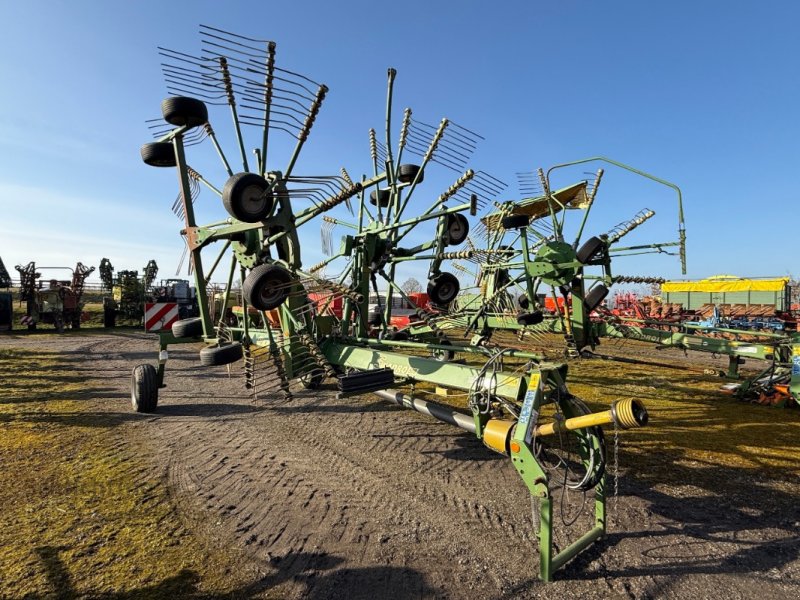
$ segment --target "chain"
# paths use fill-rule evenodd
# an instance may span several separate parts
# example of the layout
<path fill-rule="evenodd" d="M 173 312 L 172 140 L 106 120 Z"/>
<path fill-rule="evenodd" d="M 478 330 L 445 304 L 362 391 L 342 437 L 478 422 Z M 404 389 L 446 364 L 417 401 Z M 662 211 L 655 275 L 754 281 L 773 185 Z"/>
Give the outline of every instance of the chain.
<path fill-rule="evenodd" d="M 535 538 L 536 536 L 537 538 L 540 530 L 540 518 L 539 503 L 535 497 L 531 493 L 530 497 L 533 529 Z"/>

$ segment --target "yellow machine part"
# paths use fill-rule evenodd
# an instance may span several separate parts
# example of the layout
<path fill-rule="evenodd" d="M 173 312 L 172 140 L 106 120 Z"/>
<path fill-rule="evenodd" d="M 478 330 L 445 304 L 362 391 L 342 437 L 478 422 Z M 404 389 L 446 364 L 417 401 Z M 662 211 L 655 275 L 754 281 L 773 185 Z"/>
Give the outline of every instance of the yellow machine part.
<path fill-rule="evenodd" d="M 714 293 L 748 291 L 756 291 L 779 292 L 784 290 L 789 280 L 788 277 L 767 279 L 747 279 L 724 275 L 720 275 L 701 280 L 693 281 L 668 281 L 660 285 L 662 292 L 695 292 Z"/>
<path fill-rule="evenodd" d="M 557 431 L 572 430 L 605 425 L 615 423 L 618 427 L 625 429 L 644 426 L 648 419 L 648 414 L 643 404 L 637 400 L 631 399 L 624 399 L 613 404 L 611 410 L 570 418 L 564 421 L 556 421 L 537 427 L 536 432 L 537 436 L 551 435 Z"/>
<path fill-rule="evenodd" d="M 515 426 L 516 422 L 511 420 L 492 419 L 487 422 L 483 432 L 483 441 L 488 447 L 502 454 L 508 454 L 508 441 L 510 437 L 512 428 Z"/>
<path fill-rule="evenodd" d="M 557 213 L 564 208 L 571 209 L 586 208 L 589 204 L 587 190 L 587 182 L 583 181 L 555 191 L 551 195 L 556 202 L 552 209 Z M 544 196 L 526 199 L 516 204 L 509 214 L 514 215 L 524 214 L 529 216 L 531 221 L 550 215 L 550 203 L 548 198 Z M 501 211 L 484 216 L 481 220 L 485 227 L 490 230 L 497 230 L 504 215 Z"/>

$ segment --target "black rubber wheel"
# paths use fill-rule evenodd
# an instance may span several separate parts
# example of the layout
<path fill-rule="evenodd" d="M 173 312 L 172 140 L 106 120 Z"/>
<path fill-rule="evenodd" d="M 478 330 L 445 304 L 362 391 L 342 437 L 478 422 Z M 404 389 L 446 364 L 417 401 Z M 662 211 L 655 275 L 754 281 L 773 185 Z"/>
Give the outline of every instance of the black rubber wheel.
<path fill-rule="evenodd" d="M 131 399 L 132 407 L 136 412 L 145 413 L 150 413 L 156 410 L 158 399 L 158 392 L 157 373 L 155 368 L 149 364 L 142 364 L 137 366 L 133 369 L 131 381 Z"/>
<path fill-rule="evenodd" d="M 247 276 L 243 284 L 243 294 L 248 304 L 259 310 L 271 310 L 281 305 L 288 297 L 292 280 L 291 274 L 284 267 L 274 264 L 263 264 L 255 267 Z"/>
<path fill-rule="evenodd" d="M 379 199 L 381 207 L 387 207 L 390 203 L 391 197 L 389 189 L 380 189 L 378 190 L 374 190 L 370 193 L 369 200 L 370 204 L 377 205 Z"/>
<path fill-rule="evenodd" d="M 577 252 L 576 257 L 578 261 L 584 264 L 587 264 L 602 254 L 606 244 L 598 237 L 595 236 L 588 239 Z"/>
<path fill-rule="evenodd" d="M 455 352 L 451 350 L 434 349 L 430 350 L 430 354 L 431 358 L 440 362 L 448 362 L 452 361 L 455 356 Z M 453 344 L 448 340 L 444 339 L 438 341 L 436 345 L 449 346 Z"/>
<path fill-rule="evenodd" d="M 430 300 L 435 304 L 442 306 L 447 305 L 455 299 L 460 290 L 460 284 L 457 278 L 450 273 L 442 272 L 435 276 L 428 282 L 427 291 Z"/>
<path fill-rule="evenodd" d="M 208 121 L 208 112 L 205 103 L 198 99 L 187 97 L 176 96 L 164 99 L 161 104 L 162 115 L 165 121 L 175 126 L 187 126 L 191 128 L 204 124 Z"/>
<path fill-rule="evenodd" d="M 325 374 L 321 367 L 314 367 L 311 371 L 304 373 L 300 376 L 300 381 L 305 389 L 314 390 L 319 388 L 324 380 Z"/>
<path fill-rule="evenodd" d="M 528 309 L 530 305 L 530 301 L 527 295 L 522 294 L 524 295 L 519 295 L 517 299 L 517 304 L 521 309 L 526 310 Z"/>
<path fill-rule="evenodd" d="M 199 337 L 204 334 L 202 320 L 200 317 L 177 320 L 172 326 L 171 330 L 174 337 L 179 338 Z"/>
<path fill-rule="evenodd" d="M 371 311 L 368 316 L 368 324 L 372 326 L 379 326 L 383 322 L 382 313 L 379 311 Z"/>
<path fill-rule="evenodd" d="M 103 314 L 103 326 L 107 328 L 111 328 L 115 327 L 116 323 L 116 311 L 113 309 L 105 308 Z"/>
<path fill-rule="evenodd" d="M 508 215 L 502 218 L 501 223 L 502 227 L 507 230 L 512 229 L 516 229 L 528 226 L 530 221 L 530 216 L 523 214 L 518 214 L 514 215 Z"/>
<path fill-rule="evenodd" d="M 212 346 L 207 346 L 200 350 L 200 360 L 202 365 L 207 366 L 213 366 L 226 365 L 240 360 L 243 356 L 243 350 L 241 344 L 237 342 L 230 342 Z"/>
<path fill-rule="evenodd" d="M 177 164 L 174 149 L 172 144 L 167 142 L 155 142 L 142 145 L 140 151 L 141 157 L 144 163 L 150 166 L 159 167 L 175 167 Z"/>
<path fill-rule="evenodd" d="M 248 223 L 253 223 L 264 220 L 271 212 L 274 204 L 273 197 L 269 189 L 269 183 L 262 177 L 254 173 L 242 172 L 234 175 L 227 180 L 223 188 L 222 195 L 223 204 L 230 215 L 239 220 Z"/>
<path fill-rule="evenodd" d="M 399 182 L 404 183 L 412 183 L 417 174 L 421 169 L 421 166 L 410 164 L 403 164 L 398 167 L 397 176 Z M 424 179 L 424 172 L 419 175 L 418 183 L 421 183 Z"/>
<path fill-rule="evenodd" d="M 469 233 L 469 222 L 462 214 L 449 214 L 447 217 L 447 224 L 446 231 L 448 238 L 448 245 L 454 246 L 463 243 L 466 239 Z"/>
<path fill-rule="evenodd" d="M 540 323 L 544 320 L 544 316 L 541 310 L 528 313 L 523 313 L 517 316 L 517 323 L 524 326 L 535 325 Z"/>
<path fill-rule="evenodd" d="M 609 293 L 609 289 L 603 284 L 598 284 L 589 291 L 584 300 L 584 304 L 587 311 L 591 311 L 595 309 L 599 306 Z"/>
<path fill-rule="evenodd" d="M 389 332 L 386 336 L 385 340 L 396 341 L 409 341 L 409 335 L 407 331 L 401 331 L 403 330 L 399 331 Z"/>
<path fill-rule="evenodd" d="M 497 289 L 501 288 L 506 287 L 511 280 L 509 274 L 508 269 L 497 269 L 495 283 Z"/>

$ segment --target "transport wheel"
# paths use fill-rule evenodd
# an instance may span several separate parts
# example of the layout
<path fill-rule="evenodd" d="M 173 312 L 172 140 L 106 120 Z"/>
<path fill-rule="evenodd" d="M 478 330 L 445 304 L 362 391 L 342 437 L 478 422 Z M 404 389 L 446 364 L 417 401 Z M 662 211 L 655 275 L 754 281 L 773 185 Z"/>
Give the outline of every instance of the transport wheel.
<path fill-rule="evenodd" d="M 381 325 L 382 321 L 382 313 L 379 311 L 371 311 L 368 316 L 368 324 L 372 326 L 377 326 Z"/>
<path fill-rule="evenodd" d="M 588 264 L 589 263 L 600 255 L 605 247 L 605 243 L 600 238 L 593 236 L 586 241 L 577 252 L 576 257 L 578 261 L 584 264 Z"/>
<path fill-rule="evenodd" d="M 447 217 L 447 227 L 448 245 L 458 245 L 465 241 L 469 232 L 469 222 L 462 214 L 449 214 Z"/>
<path fill-rule="evenodd" d="M 516 229 L 528 226 L 530 219 L 529 215 L 520 214 L 515 215 L 507 215 L 501 220 L 501 224 L 503 228 L 507 230 L 512 229 Z"/>
<path fill-rule="evenodd" d="M 530 299 L 526 296 L 528 295 L 520 294 L 517 299 L 517 303 L 520 309 L 527 310 L 530 304 Z"/>
<path fill-rule="evenodd" d="M 264 220 L 271 212 L 274 204 L 272 195 L 269 189 L 269 183 L 262 177 L 254 173 L 243 172 L 234 175 L 227 180 L 223 188 L 222 195 L 223 204 L 230 215 L 239 220 L 248 223 L 253 223 Z"/>
<path fill-rule="evenodd" d="M 300 381 L 305 389 L 314 390 L 318 389 L 322 384 L 325 375 L 323 370 L 319 367 L 315 367 L 310 371 L 303 373 L 300 377 Z"/>
<path fill-rule="evenodd" d="M 173 145 L 167 142 L 155 142 L 142 145 L 140 151 L 141 157 L 144 163 L 150 166 L 159 167 L 174 167 L 177 165 Z"/>
<path fill-rule="evenodd" d="M 381 189 L 377 190 L 373 190 L 370 194 L 369 201 L 371 204 L 376 206 L 380 202 L 380 207 L 387 207 L 390 202 L 390 191 L 387 189 Z"/>
<path fill-rule="evenodd" d="M 455 352 L 451 350 L 434 349 L 430 351 L 431 358 L 440 362 L 448 362 L 452 361 L 455 356 Z M 449 346 L 453 344 L 448 340 L 445 339 L 437 341 L 437 345 Z"/>
<path fill-rule="evenodd" d="M 541 323 L 544 319 L 542 311 L 535 311 L 530 313 L 523 313 L 517 316 L 517 320 L 518 324 L 525 326 L 531 325 L 535 325 Z"/>
<path fill-rule="evenodd" d="M 592 311 L 598 307 L 609 293 L 609 289 L 603 284 L 598 284 L 588 292 L 584 300 L 584 304 L 587 311 Z"/>
<path fill-rule="evenodd" d="M 255 267 L 247 276 L 243 284 L 243 294 L 248 303 L 258 310 L 271 310 L 281 305 L 288 298 L 292 277 L 288 270 L 278 265 L 272 264 L 263 264 Z"/>
<path fill-rule="evenodd" d="M 433 303 L 441 306 L 446 305 L 453 301 L 460 291 L 460 284 L 457 278 L 450 273 L 445 272 L 441 272 L 430 280 L 427 287 L 427 292 L 430 299 Z"/>
<path fill-rule="evenodd" d="M 133 370 L 131 382 L 131 399 L 132 407 L 136 412 L 145 413 L 150 413 L 156 410 L 158 399 L 157 373 L 155 368 L 149 364 L 142 364 L 135 367 Z"/>
<path fill-rule="evenodd" d="M 164 120 L 173 125 L 178 126 L 187 126 L 191 128 L 204 124 L 208 121 L 208 112 L 205 103 L 200 100 L 188 97 L 177 96 L 167 98 L 162 101 L 161 106 L 162 113 Z"/>
<path fill-rule="evenodd" d="M 177 321 L 173 324 L 171 330 L 173 335 L 177 338 L 199 337 L 203 335 L 203 326 L 201 318 L 197 317 L 198 318 L 190 318 Z"/>
<path fill-rule="evenodd" d="M 240 360 L 243 356 L 243 350 L 241 344 L 237 342 L 224 342 L 217 345 L 204 347 L 200 352 L 200 360 L 202 365 L 207 366 L 213 366 L 226 365 Z"/>
<path fill-rule="evenodd" d="M 403 164 L 398 167 L 397 178 L 402 183 L 412 183 L 417 174 L 421 169 L 420 166 L 411 164 Z M 424 172 L 419 175 L 418 183 L 421 183 L 424 179 Z"/>
<path fill-rule="evenodd" d="M 115 327 L 116 323 L 116 310 L 109 308 L 104 308 L 103 317 L 103 326 L 107 328 L 111 328 Z"/>
<path fill-rule="evenodd" d="M 409 341 L 409 335 L 407 331 L 394 331 L 387 334 L 385 339 L 391 341 Z"/>

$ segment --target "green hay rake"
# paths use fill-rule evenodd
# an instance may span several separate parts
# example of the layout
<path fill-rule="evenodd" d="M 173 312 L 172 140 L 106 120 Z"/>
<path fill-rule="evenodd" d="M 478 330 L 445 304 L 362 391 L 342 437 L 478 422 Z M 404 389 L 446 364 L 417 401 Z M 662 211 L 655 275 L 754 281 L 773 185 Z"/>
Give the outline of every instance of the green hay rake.
<path fill-rule="evenodd" d="M 479 237 L 485 236 L 486 248 L 479 251 L 469 239 L 472 250 L 467 257 L 478 266 L 479 293 L 460 299 L 458 308 L 432 320 L 430 324 L 444 331 L 463 330 L 466 335 L 473 334 L 472 344 L 487 344 L 496 330 L 517 332 L 517 349 L 541 351 L 554 341 L 544 333 L 556 333 L 564 337 L 566 358 L 591 356 L 602 338 L 631 339 L 728 357 L 727 378 L 739 379 L 739 366 L 748 358 L 765 361 L 770 364 L 758 375 L 732 388 L 738 397 L 758 397 L 772 392 L 775 385 L 781 386 L 776 405 L 784 405 L 780 398 L 800 400 L 800 365 L 794 358 L 800 353 L 800 338 L 796 335 L 746 331 L 724 328 L 703 327 L 617 317 L 602 306 L 613 283 L 659 284 L 664 280 L 658 277 L 612 275 L 612 259 L 649 253 L 678 254 L 684 275 L 686 271 L 686 238 L 681 191 L 677 185 L 609 158 L 595 157 L 554 166 L 546 172 L 538 170 L 538 187 L 532 175 L 523 173 L 522 186 L 541 192 L 532 198 L 500 204 L 497 211 L 482 218 Z M 604 171 L 599 168 L 592 183 L 584 181 L 551 192 L 550 177 L 553 171 L 591 162 L 606 163 L 663 185 L 675 192 L 677 202 L 678 236 L 672 241 L 621 246 L 622 238 L 646 223 L 656 214 L 651 209 L 642 209 L 633 218 L 581 243 Z M 567 233 L 568 215 L 577 213 L 580 218 L 571 243 Z M 409 329 L 410 336 L 426 333 L 425 326 Z M 545 294 L 552 302 L 550 311 L 543 310 Z M 592 266 L 600 273 L 588 273 Z"/>
<path fill-rule="evenodd" d="M 459 292 L 459 280 L 442 265 L 465 252 L 451 249 L 466 241 L 471 215 L 503 189 L 503 183 L 483 172 L 466 169 L 465 158 L 479 136 L 444 119 L 435 127 L 416 121 L 409 109 L 403 113 L 395 155 L 392 143 L 392 98 L 396 71 L 388 70 L 385 134 L 383 142 L 370 130 L 372 174 L 354 182 L 345 170 L 334 176 L 302 176 L 294 172 L 329 88 L 276 65 L 276 44 L 201 26 L 202 51 L 197 55 L 161 48 L 165 78 L 173 95 L 162 102 L 163 120 L 150 121 L 156 140 L 141 147 L 142 160 L 151 166 L 177 168 L 180 191 L 172 209 L 181 221 L 202 315 L 177 322 L 170 332 L 160 333 L 158 365 L 142 364 L 133 369 L 131 400 L 136 412 L 154 412 L 164 383 L 170 345 L 204 341 L 199 358 L 204 366 L 227 365 L 242 361 L 245 386 L 254 397 L 270 401 L 280 394 L 288 398 L 297 386 L 315 390 L 327 378 L 334 380 L 341 396 L 371 393 L 470 431 L 491 449 L 508 456 L 539 508 L 540 577 L 549 582 L 555 570 L 605 533 L 605 445 L 601 426 L 634 427 L 646 424 L 647 412 L 639 402 L 616 402 L 608 412 L 594 413 L 566 389 L 567 366 L 542 362 L 539 355 L 509 348 L 490 348 L 450 341 L 421 306 L 418 315 L 428 330 L 406 337 L 390 328 L 394 295 L 413 301 L 395 282 L 400 263 L 416 260 L 429 263 L 428 294 L 444 314 Z M 553 490 L 561 485 L 595 495 L 594 526 L 559 553 L 553 553 Z M 419 215 L 409 216 L 409 201 L 433 164 L 459 172 L 458 178 Z M 237 324 L 211 319 L 207 292 L 210 280 L 230 252 L 221 316 L 231 307 Z M 431 384 L 466 394 L 470 413 L 413 396 L 414 385 Z M 319 224 L 328 258 L 309 268 L 302 264 L 300 232 Z M 202 186 L 219 198 L 229 216 L 202 226 L 196 222 L 195 201 Z M 226 106 L 232 120 L 234 155 L 228 155 L 209 120 L 207 105 Z M 272 167 L 278 135 L 289 142 L 289 159 L 281 171 Z M 431 241 L 404 247 L 405 236 L 421 227 L 435 227 Z M 389 287 L 385 303 L 370 311 L 369 292 L 377 293 L 378 281 Z M 245 150 L 246 129 L 255 128 L 258 144 L 251 162 Z M 203 157 L 192 147 L 201 144 L 214 149 L 215 163 L 188 163 Z M 327 214 L 358 201 L 350 221 Z M 337 250 L 332 248 L 331 231 L 337 225 L 348 230 Z M 572 461 L 558 443 L 548 445 L 547 436 L 570 440 Z M 241 304 L 235 306 L 231 291 L 236 277 L 242 280 Z M 430 353 L 447 358 L 457 354 L 468 357 L 467 362 L 440 361 Z M 339 275 L 329 278 L 323 271 L 343 262 Z M 420 164 L 401 163 L 403 155 L 420 156 Z M 209 264 L 206 253 L 215 245 L 220 249 Z M 393 390 L 393 386 L 411 386 L 411 394 Z M 219 174 L 226 180 L 220 186 L 212 182 Z"/>
<path fill-rule="evenodd" d="M 564 334 L 568 357 L 577 357 L 584 348 L 596 345 L 597 337 L 590 320 L 590 314 L 602 304 L 614 283 L 658 283 L 664 280 L 656 277 L 613 276 L 611 268 L 612 258 L 650 253 L 678 254 L 685 273 L 685 236 L 681 192 L 676 185 L 603 156 L 557 165 L 546 172 L 538 170 L 538 182 L 524 174 L 522 180 L 526 189 L 537 189 L 538 195 L 520 201 L 497 204 L 498 210 L 483 217 L 476 237 L 485 239 L 485 248 L 479 250 L 477 242 L 470 242 L 472 250 L 468 257 L 479 269 L 476 280 L 480 292 L 461 299 L 457 308 L 441 316 L 436 325 L 443 329 L 459 328 L 476 335 L 473 343 L 487 343 L 495 330 L 520 331 L 519 342 L 526 336 L 548 331 Z M 583 181 L 552 191 L 550 177 L 554 170 L 591 162 L 604 162 L 667 186 L 677 193 L 678 236 L 676 240 L 623 246 L 621 240 L 656 215 L 654 211 L 644 208 L 627 221 L 619 224 L 606 233 L 583 240 L 584 232 L 594 207 L 604 171 L 599 168 L 592 183 Z M 553 311 L 545 311 L 547 302 L 552 302 Z"/>

